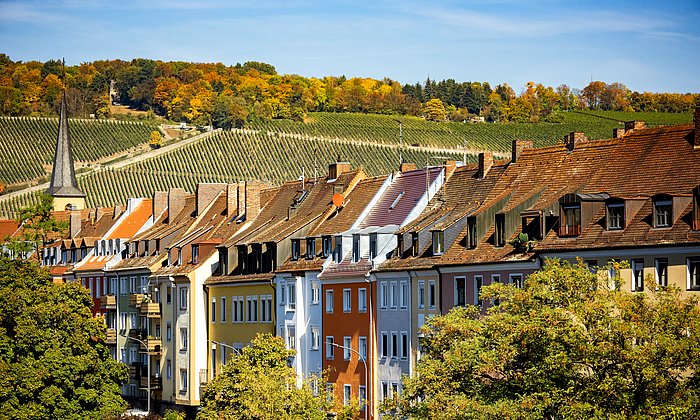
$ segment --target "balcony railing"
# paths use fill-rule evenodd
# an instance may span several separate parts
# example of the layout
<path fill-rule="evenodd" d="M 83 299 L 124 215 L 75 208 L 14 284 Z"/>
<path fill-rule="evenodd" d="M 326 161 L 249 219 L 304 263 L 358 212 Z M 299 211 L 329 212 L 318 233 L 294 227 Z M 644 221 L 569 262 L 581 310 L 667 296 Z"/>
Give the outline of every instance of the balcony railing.
<path fill-rule="evenodd" d="M 559 236 L 562 237 L 568 237 L 579 236 L 581 233 L 581 225 L 577 225 L 569 226 L 564 225 L 559 227 Z"/>
<path fill-rule="evenodd" d="M 106 331 L 106 338 L 105 340 L 106 344 L 111 345 L 116 345 L 117 339 L 117 334 L 115 329 L 111 328 L 107 328 Z"/>
<path fill-rule="evenodd" d="M 130 306 L 133 307 L 140 308 L 142 304 L 145 300 L 146 299 L 146 295 L 144 294 L 138 293 L 134 293 L 130 295 Z"/>
<path fill-rule="evenodd" d="M 154 338 L 156 337 L 151 337 L 144 340 L 146 347 L 144 344 L 140 344 L 140 353 L 156 354 L 160 354 L 162 346 L 162 341 L 160 337 Z"/>
<path fill-rule="evenodd" d="M 140 308 L 140 312 L 141 316 L 145 316 L 149 318 L 160 318 L 160 304 L 150 302 L 146 302 L 141 304 Z"/>
<path fill-rule="evenodd" d="M 128 335 L 129 337 L 141 340 L 145 338 L 145 331 L 144 329 L 134 328 L 130 328 L 129 331 Z"/>
<path fill-rule="evenodd" d="M 150 381 L 150 386 L 151 390 L 157 390 L 162 389 L 162 381 L 160 376 L 151 376 Z M 148 377 L 146 376 L 141 376 L 140 381 L 140 389 L 145 390 L 149 389 L 148 388 Z"/>
<path fill-rule="evenodd" d="M 116 296 L 114 295 L 102 295 L 100 299 L 100 305 L 102 309 L 116 309 Z"/>
<path fill-rule="evenodd" d="M 140 363 L 133 363 L 128 366 L 129 372 L 129 377 L 130 379 L 139 380 L 141 377 L 142 364 Z"/>
<path fill-rule="evenodd" d="M 200 369 L 199 374 L 200 384 L 206 384 L 209 382 L 209 378 L 208 369 Z"/>

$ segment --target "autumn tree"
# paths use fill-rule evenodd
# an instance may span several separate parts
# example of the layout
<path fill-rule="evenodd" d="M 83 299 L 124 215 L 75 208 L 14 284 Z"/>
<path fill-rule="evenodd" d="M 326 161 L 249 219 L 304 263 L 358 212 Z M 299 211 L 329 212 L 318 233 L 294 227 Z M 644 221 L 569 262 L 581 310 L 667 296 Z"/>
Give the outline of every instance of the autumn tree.
<path fill-rule="evenodd" d="M 423 356 L 417 366 L 416 375 L 404 380 L 404 392 L 396 405 L 384 407 L 407 417 L 430 418 L 437 412 L 444 418 L 476 419 L 519 418 L 527 419 L 586 418 L 624 419 L 631 418 L 697 418 L 700 408 L 700 313 L 697 298 L 684 296 L 676 287 L 647 287 L 648 293 L 632 293 L 619 289 L 619 278 L 610 279 L 606 268 L 594 273 L 582 263 L 573 264 L 549 259 L 542 270 L 528 277 L 523 289 L 498 283 L 482 288 L 481 300 L 500 303 L 483 313 L 475 306 L 455 308 L 444 316 L 432 318 L 424 329 Z"/>
<path fill-rule="evenodd" d="M 149 146 L 154 149 L 157 149 L 163 146 L 163 140 L 160 132 L 156 130 L 152 130 L 150 134 L 149 141 Z"/>
<path fill-rule="evenodd" d="M 87 290 L 78 283 L 53 284 L 46 269 L 39 268 L 35 262 L 8 259 L 0 256 L 0 367 L 0 417 L 11 419 L 101 419 L 124 412 L 126 405 L 120 394 L 120 385 L 128 379 L 128 368 L 113 359 L 105 342 L 105 324 L 101 319 L 92 317 L 91 310 L 93 302 Z"/>
<path fill-rule="evenodd" d="M 329 407 L 323 388 L 315 395 L 309 383 L 304 383 L 301 387 L 297 387 L 297 376 L 295 370 L 288 365 L 289 358 L 294 356 L 294 350 L 286 349 L 283 339 L 269 334 L 258 334 L 249 347 L 244 347 L 240 355 L 233 358 L 203 391 L 201 401 L 201 409 L 197 416 L 198 419 L 325 419 Z"/>
<path fill-rule="evenodd" d="M 40 194 L 37 203 L 20 209 L 17 221 L 22 227 L 20 235 L 8 241 L 5 245 L 6 249 L 15 257 L 25 259 L 33 255 L 38 262 L 43 247 L 53 239 L 62 235 L 68 227 L 66 222 L 62 221 L 57 221 L 52 213 L 53 205 L 53 197 L 47 194 Z"/>
<path fill-rule="evenodd" d="M 423 112 L 426 119 L 432 121 L 445 121 L 447 116 L 445 108 L 442 101 L 439 99 L 431 99 L 424 105 Z"/>

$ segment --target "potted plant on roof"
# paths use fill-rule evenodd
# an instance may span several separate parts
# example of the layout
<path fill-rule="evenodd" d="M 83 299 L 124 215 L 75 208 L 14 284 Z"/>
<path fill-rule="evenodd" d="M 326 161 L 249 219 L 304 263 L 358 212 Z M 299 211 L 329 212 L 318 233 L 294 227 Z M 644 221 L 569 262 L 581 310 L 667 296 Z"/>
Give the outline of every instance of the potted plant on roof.
<path fill-rule="evenodd" d="M 530 239 L 528 234 L 523 232 L 519 234 L 514 238 L 508 242 L 512 246 L 518 251 L 524 254 L 530 252 L 533 248 L 537 241 Z"/>

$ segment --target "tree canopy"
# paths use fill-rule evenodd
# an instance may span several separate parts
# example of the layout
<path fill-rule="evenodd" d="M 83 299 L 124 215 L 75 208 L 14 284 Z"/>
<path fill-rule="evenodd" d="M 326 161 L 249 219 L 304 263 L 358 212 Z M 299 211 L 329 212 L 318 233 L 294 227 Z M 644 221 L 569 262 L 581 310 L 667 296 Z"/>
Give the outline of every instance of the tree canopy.
<path fill-rule="evenodd" d="M 18 419 L 100 419 L 121 413 L 126 405 L 120 394 L 120 386 L 128 377 L 127 367 L 113 359 L 105 343 L 105 323 L 91 315 L 92 300 L 87 291 L 78 283 L 52 284 L 47 271 L 33 262 L 13 260 L 0 256 L 0 357 L 0 417 Z"/>
<path fill-rule="evenodd" d="M 198 419 L 240 419 L 325 419 L 329 406 L 323 389 L 317 389 L 315 394 L 310 383 L 303 383 L 301 387 L 297 387 L 297 374 L 288 364 L 290 358 L 294 356 L 295 352 L 286 348 L 282 338 L 266 334 L 259 334 L 248 347 L 243 348 L 241 355 L 233 358 L 203 391 L 201 402 L 201 409 L 197 416 Z"/>
<path fill-rule="evenodd" d="M 36 204 L 27 206 L 20 209 L 17 221 L 22 227 L 21 234 L 15 238 L 0 238 L 5 240 L 5 247 L 13 257 L 25 259 L 33 255 L 39 262 L 41 250 L 49 241 L 61 236 L 68 226 L 68 223 L 64 221 L 58 221 L 54 218 L 52 213 L 53 205 L 53 196 L 46 194 L 41 194 Z"/>
<path fill-rule="evenodd" d="M 549 260 L 543 270 L 528 277 L 523 290 L 510 285 L 496 284 L 482 288 L 481 299 L 501 302 L 483 314 L 475 307 L 455 308 L 444 316 L 432 318 L 425 328 L 424 355 L 417 365 L 417 375 L 404 380 L 404 392 L 400 400 L 387 408 L 415 418 L 430 418 L 432 413 L 441 412 L 444 418 L 462 419 L 507 418 L 604 418 L 608 419 L 695 418 L 700 411 L 700 309 L 696 298 L 683 296 L 676 287 L 648 287 L 649 293 L 632 293 L 612 288 L 607 269 L 592 273 L 585 265 Z"/>

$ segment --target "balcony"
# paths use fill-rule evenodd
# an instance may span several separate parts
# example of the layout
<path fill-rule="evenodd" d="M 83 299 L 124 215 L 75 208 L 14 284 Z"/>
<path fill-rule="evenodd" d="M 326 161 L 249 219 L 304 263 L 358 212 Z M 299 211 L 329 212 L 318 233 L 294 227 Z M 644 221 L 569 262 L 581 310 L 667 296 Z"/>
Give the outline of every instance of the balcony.
<path fill-rule="evenodd" d="M 209 382 L 209 378 L 208 369 L 200 369 L 199 374 L 200 384 L 204 385 L 208 383 Z"/>
<path fill-rule="evenodd" d="M 131 307 L 140 308 L 142 304 L 146 299 L 146 295 L 144 294 L 138 293 L 134 293 L 130 295 L 130 302 L 129 304 Z"/>
<path fill-rule="evenodd" d="M 106 338 L 105 340 L 106 344 L 111 345 L 116 345 L 117 339 L 117 334 L 115 329 L 111 328 L 107 328 L 106 331 Z"/>
<path fill-rule="evenodd" d="M 103 295 L 100 299 L 100 307 L 103 309 L 111 310 L 116 309 L 116 296 L 114 295 Z"/>
<path fill-rule="evenodd" d="M 133 363 L 128 366 L 129 372 L 129 378 L 135 380 L 139 380 L 141 377 L 142 364 L 140 363 Z"/>
<path fill-rule="evenodd" d="M 140 312 L 141 316 L 145 316 L 148 318 L 160 318 L 160 304 L 156 303 L 148 302 L 143 302 L 140 307 Z"/>
<path fill-rule="evenodd" d="M 128 335 L 129 337 L 141 340 L 145 338 L 145 330 L 137 328 L 130 328 L 129 331 Z"/>
<path fill-rule="evenodd" d="M 146 347 L 144 344 L 140 344 L 140 353 L 147 353 L 151 355 L 160 354 L 162 346 L 162 341 L 160 337 L 156 338 L 157 337 L 151 337 L 144 340 Z"/>
<path fill-rule="evenodd" d="M 151 376 L 150 379 L 150 386 L 151 390 L 157 390 L 162 389 L 162 381 L 160 376 Z M 141 376 L 140 381 L 140 389 L 145 390 L 149 389 L 148 388 L 148 377 L 146 376 Z"/>

